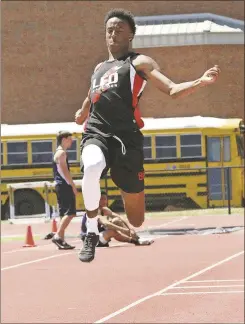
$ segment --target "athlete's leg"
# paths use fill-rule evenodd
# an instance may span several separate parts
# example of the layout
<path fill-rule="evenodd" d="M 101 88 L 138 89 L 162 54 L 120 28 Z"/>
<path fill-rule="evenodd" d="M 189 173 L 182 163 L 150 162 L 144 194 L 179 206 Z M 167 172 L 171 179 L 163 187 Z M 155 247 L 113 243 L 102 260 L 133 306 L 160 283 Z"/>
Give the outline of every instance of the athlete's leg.
<path fill-rule="evenodd" d="M 61 220 L 58 227 L 57 231 L 57 235 L 63 240 L 65 239 L 65 231 L 68 226 L 70 223 L 73 217 L 75 217 L 75 215 L 65 215 Z"/>
<path fill-rule="evenodd" d="M 100 147 L 94 144 L 89 144 L 83 148 L 81 159 L 82 159 L 84 174 L 82 181 L 82 191 L 84 200 L 84 204 L 86 209 L 88 218 L 93 218 L 97 216 L 100 198 L 101 197 L 100 184 L 100 178 L 102 173 L 106 166 L 106 163 L 104 155 Z"/>
<path fill-rule="evenodd" d="M 123 242 L 132 243 L 132 238 L 119 231 L 112 237 L 116 240 L 120 242 Z"/>
<path fill-rule="evenodd" d="M 52 242 L 57 245 L 59 249 L 68 250 L 73 249 L 76 247 L 69 244 L 65 241 L 65 231 L 74 216 L 77 216 L 75 215 L 65 215 L 61 220 L 58 227 L 57 231 L 52 239 Z"/>
<path fill-rule="evenodd" d="M 99 239 L 102 244 L 104 244 L 108 243 L 111 239 L 112 238 L 116 235 L 116 231 L 111 229 L 108 229 L 104 231 L 99 234 L 100 238 Z"/>
<path fill-rule="evenodd" d="M 66 249 L 64 250 L 75 248 L 75 246 L 68 245 L 65 241 L 65 231 L 74 216 L 76 216 L 76 200 L 71 186 L 60 186 L 57 190 L 57 194 L 59 206 L 59 209 L 61 220 L 58 226 L 57 233 L 55 233 L 54 238 L 53 236 L 52 242 L 57 245 L 60 249 Z"/>
<path fill-rule="evenodd" d="M 100 179 L 103 171 L 106 167 L 106 160 L 104 155 L 101 149 L 98 145 L 91 143 L 86 143 L 87 145 L 83 148 L 81 156 L 81 163 L 83 171 L 82 188 L 84 203 L 87 215 L 87 232 L 85 236 L 84 241 L 83 247 L 79 253 L 79 257 L 80 261 L 85 262 L 91 262 L 94 258 L 95 253 L 95 249 L 99 239 L 98 222 L 98 211 L 99 203 L 101 195 L 100 186 Z"/>
<path fill-rule="evenodd" d="M 120 231 L 119 231 L 111 229 L 103 231 L 99 235 L 100 237 L 98 247 L 109 247 L 109 241 L 113 238 L 118 241 L 120 242 L 124 242 L 133 244 L 137 246 L 141 246 L 150 245 L 154 242 L 153 240 L 145 239 L 140 239 L 138 235 L 136 233 L 132 233 L 136 235 L 133 235 L 129 236 L 125 234 Z M 121 224 L 123 223 L 119 221 L 118 222 L 114 222 L 118 224 L 118 225 L 126 228 L 125 224 Z"/>
<path fill-rule="evenodd" d="M 137 246 L 142 246 L 151 245 L 154 241 L 150 239 L 148 239 L 140 238 L 134 229 L 129 225 L 127 224 L 126 226 L 126 221 L 121 219 L 122 218 L 113 218 L 111 222 L 119 226 L 126 228 L 130 228 L 130 236 L 129 236 L 125 234 L 120 231 L 116 231 L 116 234 L 113 238 L 121 242 L 126 242 L 131 243 Z"/>
<path fill-rule="evenodd" d="M 134 240 L 138 240 L 139 238 L 139 237 L 136 232 L 134 228 L 128 224 L 126 220 L 125 220 L 120 217 L 116 217 L 112 219 L 111 222 L 116 225 L 122 227 L 126 229 L 130 229 L 130 231 L 128 235 L 124 234 L 127 236 L 129 236 Z M 119 230 L 120 234 L 122 233 Z"/>
<path fill-rule="evenodd" d="M 139 227 L 143 224 L 144 220 L 145 210 L 145 196 L 144 191 L 142 191 L 138 193 L 128 193 L 121 190 L 121 193 L 123 201 L 126 214 L 129 221 L 131 225 L 135 227 Z"/>
<path fill-rule="evenodd" d="M 118 241 L 123 242 L 131 243 L 131 238 L 128 236 L 118 231 L 112 229 L 108 229 L 100 233 L 100 242 L 103 244 L 110 241 L 113 238 Z"/>
<path fill-rule="evenodd" d="M 125 210 L 126 214 L 131 225 L 135 227 L 140 227 L 144 221 L 145 207 L 144 180 L 144 176 L 143 161 L 144 163 L 143 151 L 140 146 L 139 148 L 126 148 L 126 154 L 124 155 L 121 154 L 121 150 L 116 150 L 117 158 L 115 161 L 118 163 L 113 163 L 111 169 L 111 173 L 112 179 L 119 188 L 120 188 Z"/>

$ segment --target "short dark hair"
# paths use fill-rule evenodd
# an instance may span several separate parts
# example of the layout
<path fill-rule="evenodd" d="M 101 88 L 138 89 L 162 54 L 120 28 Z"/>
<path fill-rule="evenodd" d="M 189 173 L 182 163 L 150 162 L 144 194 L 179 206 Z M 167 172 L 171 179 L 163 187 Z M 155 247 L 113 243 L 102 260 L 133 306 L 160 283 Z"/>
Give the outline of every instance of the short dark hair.
<path fill-rule="evenodd" d="M 103 195 L 107 196 L 107 195 L 106 191 L 101 191 L 101 197 Z"/>
<path fill-rule="evenodd" d="M 60 145 L 62 141 L 63 138 L 69 138 L 67 137 L 72 136 L 72 133 L 68 132 L 70 131 L 66 131 L 62 130 L 64 131 L 59 131 L 57 135 L 57 145 Z"/>
<path fill-rule="evenodd" d="M 125 21 L 128 23 L 134 35 L 135 35 L 136 29 L 136 27 L 133 14 L 129 11 L 122 9 L 118 8 L 120 9 L 111 9 L 106 15 L 104 21 L 104 25 L 106 26 L 107 21 L 112 18 L 116 17 Z"/>

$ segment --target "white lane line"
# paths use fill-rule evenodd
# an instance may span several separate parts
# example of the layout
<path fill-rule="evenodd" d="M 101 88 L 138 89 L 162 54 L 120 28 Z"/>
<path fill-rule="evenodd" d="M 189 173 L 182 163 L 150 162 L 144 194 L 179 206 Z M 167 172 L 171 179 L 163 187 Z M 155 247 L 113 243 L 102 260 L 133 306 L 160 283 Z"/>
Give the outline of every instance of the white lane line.
<path fill-rule="evenodd" d="M 238 291 L 234 290 L 236 291 L 211 291 L 195 292 L 182 292 L 170 293 L 166 293 L 160 294 L 160 296 L 164 296 L 177 295 L 192 295 L 209 294 L 222 294 L 239 293 L 244 293 L 244 291 L 242 290 L 236 290 Z"/>
<path fill-rule="evenodd" d="M 215 285 L 207 286 L 204 285 L 200 286 L 178 286 L 171 288 L 174 289 L 189 289 L 196 288 L 194 289 L 207 288 L 218 288 L 222 287 L 220 288 L 233 287 L 244 287 L 244 285 Z"/>
<path fill-rule="evenodd" d="M 30 249 L 31 249 L 31 251 L 39 250 L 43 247 L 51 247 L 53 244 L 52 245 L 51 242 L 49 244 L 45 244 L 34 247 L 33 248 L 27 248 L 17 249 L 9 251 L 3 251 L 2 254 L 9 254 L 19 252 L 24 252 L 29 251 L 30 253 Z M 183 216 L 183 217 L 170 221 L 166 223 L 155 226 L 151 226 L 144 229 L 141 230 L 143 231 L 147 231 L 147 229 L 154 228 L 163 227 L 170 224 L 183 220 L 188 218 L 187 216 Z M 68 242 L 70 243 L 74 243 L 81 242 L 81 239 L 76 240 L 70 241 Z M 159 238 L 159 236 L 155 236 L 157 237 L 150 237 L 154 240 Z M 140 232 L 139 234 L 141 234 Z"/>
<path fill-rule="evenodd" d="M 24 248 L 24 247 L 21 249 L 12 250 L 8 251 L 3 251 L 2 254 L 9 254 L 19 252 L 28 252 L 26 251 L 30 252 L 31 251 L 35 252 L 36 250 L 40 250 L 42 251 L 43 246 L 44 248 L 51 247 L 55 247 L 55 245 L 51 242 L 47 243 L 49 244 L 45 244 L 34 247 L 28 247 Z M 81 242 L 81 238 L 80 240 L 69 241 L 69 243 L 74 243 Z M 51 252 L 54 249 L 50 249 Z"/>
<path fill-rule="evenodd" d="M 243 254 L 244 254 L 244 250 L 243 250 L 222 260 L 211 265 L 197 272 L 193 273 L 193 274 L 182 279 L 168 286 L 161 290 L 150 295 L 148 295 L 140 299 L 139 299 L 132 303 L 100 319 L 93 323 L 102 323 L 110 319 L 115 317 L 120 314 L 144 302 L 145 301 L 162 294 L 176 286 L 188 280 L 196 277 L 218 266 L 235 258 Z"/>
<path fill-rule="evenodd" d="M 2 271 L 15 268 L 26 265 L 43 261 L 54 258 L 59 257 L 63 255 L 75 254 L 74 252 L 78 250 L 76 249 L 74 249 L 73 252 L 65 253 L 54 255 L 47 257 L 34 260 L 29 261 L 27 262 L 21 263 L 7 267 L 3 268 L 1 268 L 1 272 Z M 110 248 L 119 247 L 126 246 L 124 245 L 129 245 L 129 243 L 125 242 L 126 243 L 122 242 L 123 243 L 118 243 L 111 245 L 110 244 Z M 154 240 L 163 239 L 167 237 L 162 236 L 157 236 L 159 237 L 154 237 Z M 108 248 L 106 246 L 105 248 L 101 247 L 96 253 L 97 253 L 102 250 L 108 250 Z M 139 248 L 141 247 L 137 247 L 135 248 Z M 78 249 L 79 251 L 80 249 L 80 248 Z"/>
<path fill-rule="evenodd" d="M 74 252 L 78 250 L 76 249 L 74 249 L 73 252 L 65 253 L 54 255 L 47 257 L 42 258 L 33 260 L 26 262 L 21 263 L 14 265 L 2 268 L 1 267 L 1 271 L 2 271 L 19 267 L 26 265 L 43 261 L 54 258 L 62 256 L 71 254 L 75 254 Z M 119 243 L 111 245 L 110 248 L 117 247 L 119 247 L 124 246 L 130 244 L 125 242 L 126 243 Z M 154 237 L 154 240 L 161 239 L 163 239 L 167 237 L 160 236 L 158 237 Z M 101 247 L 96 253 L 97 253 L 102 250 L 106 250 L 109 248 L 105 247 L 106 248 Z M 135 248 L 139 248 L 141 247 L 137 247 Z"/>
<path fill-rule="evenodd" d="M 20 267 L 22 266 L 31 264 L 36 263 L 47 260 L 58 257 L 63 256 L 69 255 L 72 254 L 76 255 L 75 251 L 73 249 L 73 252 L 64 253 L 60 254 L 58 254 L 51 256 L 37 259 L 26 262 L 21 263 L 14 265 L 3 268 L 1 268 L 1 271 L 7 270 Z M 112 247 L 117 246 L 122 246 L 128 243 L 120 243 L 118 244 L 112 245 Z M 104 248 L 99 248 L 101 249 L 96 252 L 97 253 Z"/>
<path fill-rule="evenodd" d="M 11 269 L 20 267 L 26 265 L 43 261 L 54 258 L 74 253 L 75 252 L 71 252 L 69 253 L 64 253 L 51 256 L 34 260 L 22 263 L 21 263 L 7 267 L 1 268 L 1 271 L 3 271 Z M 31 249 L 33 248 L 22 248 L 24 249 L 9 251 L 4 253 L 12 253 L 25 250 L 26 249 Z M 168 236 L 158 236 L 151 238 L 154 240 L 166 238 Z M 111 245 L 111 247 L 123 246 L 129 243 L 121 243 L 117 244 Z M 35 249 L 39 248 L 39 249 L 44 246 L 52 246 L 51 244 L 47 244 L 45 245 L 39 246 L 32 249 Z M 171 221 L 167 223 L 165 223 L 165 225 L 170 224 L 177 221 L 176 219 L 175 221 Z M 180 219 L 177 220 L 179 221 L 188 217 L 185 216 Z M 77 242 L 77 241 L 81 242 L 81 240 L 71 241 L 73 242 Z M 100 250 L 102 249 L 104 248 L 100 248 Z M 98 252 L 97 250 L 96 254 Z"/>
<path fill-rule="evenodd" d="M 188 282 L 193 283 L 197 283 L 212 282 L 231 282 L 244 281 L 244 279 L 214 279 L 212 280 L 190 280 L 186 281 L 186 283 Z"/>
<path fill-rule="evenodd" d="M 64 253 L 51 256 L 47 257 L 34 260 L 26 262 L 21 263 L 6 267 L 2 268 L 1 267 L 1 271 L 9 270 L 10 269 L 17 268 L 22 266 L 31 264 L 47 260 L 54 258 L 55 258 L 68 255 L 73 254 L 74 254 L 74 252 L 70 252 L 68 253 Z"/>

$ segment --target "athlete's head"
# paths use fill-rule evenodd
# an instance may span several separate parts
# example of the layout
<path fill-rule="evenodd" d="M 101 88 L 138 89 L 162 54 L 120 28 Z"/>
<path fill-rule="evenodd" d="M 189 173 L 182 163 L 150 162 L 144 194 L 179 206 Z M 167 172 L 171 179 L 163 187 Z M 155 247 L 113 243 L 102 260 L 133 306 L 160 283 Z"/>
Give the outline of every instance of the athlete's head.
<path fill-rule="evenodd" d="M 66 131 L 59 131 L 57 135 L 57 146 L 61 145 L 64 149 L 67 149 L 71 147 L 72 143 L 72 134 L 70 132 Z"/>
<path fill-rule="evenodd" d="M 135 22 L 134 17 L 129 11 L 122 9 L 113 9 L 108 12 L 106 16 L 104 21 L 106 33 L 106 41 L 108 49 L 112 54 L 115 53 L 124 51 L 129 49 L 130 44 L 134 37 L 136 30 Z"/>
<path fill-rule="evenodd" d="M 101 194 L 100 202 L 99 204 L 100 208 L 105 207 L 109 206 L 108 205 L 108 198 L 106 192 L 102 191 Z"/>

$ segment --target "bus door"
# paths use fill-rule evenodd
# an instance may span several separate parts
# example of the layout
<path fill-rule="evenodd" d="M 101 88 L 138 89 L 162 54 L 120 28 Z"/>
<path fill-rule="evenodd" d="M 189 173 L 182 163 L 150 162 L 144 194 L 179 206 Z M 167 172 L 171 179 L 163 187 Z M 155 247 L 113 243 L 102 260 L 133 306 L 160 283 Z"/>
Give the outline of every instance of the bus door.
<path fill-rule="evenodd" d="M 227 171 L 224 167 L 232 166 L 231 151 L 231 140 L 230 136 L 217 136 L 211 137 L 207 136 L 207 159 L 209 168 L 207 173 L 208 177 L 208 207 L 223 207 L 227 206 L 228 202 L 228 190 Z M 234 182 L 233 171 L 234 170 L 230 169 L 229 176 L 231 206 L 234 201 L 234 191 L 232 187 L 235 186 Z"/>

